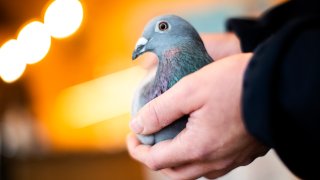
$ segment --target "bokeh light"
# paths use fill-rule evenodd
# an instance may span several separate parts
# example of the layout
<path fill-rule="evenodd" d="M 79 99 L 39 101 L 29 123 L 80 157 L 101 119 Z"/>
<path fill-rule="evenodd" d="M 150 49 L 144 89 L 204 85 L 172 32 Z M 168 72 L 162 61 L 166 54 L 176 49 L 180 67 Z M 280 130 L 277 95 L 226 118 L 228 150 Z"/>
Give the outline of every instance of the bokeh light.
<path fill-rule="evenodd" d="M 50 48 L 51 42 L 51 37 L 44 24 L 38 21 L 34 21 L 26 25 L 20 32 L 17 39 L 21 50 L 22 52 L 23 60 L 28 64 L 33 64 L 38 62 L 44 58 L 48 52 Z"/>
<path fill-rule="evenodd" d="M 45 13 L 44 19 L 44 23 L 48 28 L 51 35 L 52 36 L 56 38 L 63 38 L 68 36 L 72 34 L 80 27 L 83 17 L 83 9 L 81 4 L 80 1 L 76 0 L 57 0 L 53 2 L 49 5 L 49 6 Z"/>
<path fill-rule="evenodd" d="M 92 125 L 106 120 L 115 118 L 130 112 L 131 106 L 131 102 L 133 98 L 133 93 L 126 93 L 129 92 L 134 92 L 142 78 L 146 75 L 146 71 L 139 67 L 132 67 L 109 75 L 71 87 L 65 90 L 58 96 L 57 107 L 55 114 L 59 114 L 62 115 L 56 119 L 64 119 L 76 128 L 80 128 Z"/>
<path fill-rule="evenodd" d="M 9 83 L 13 82 L 22 76 L 23 72 L 24 72 L 26 67 L 26 63 L 22 60 L 21 56 L 21 51 L 19 46 L 17 40 L 10 40 L 3 44 L 3 45 L 0 50 L 0 73 L 1 77 L 5 82 Z"/>

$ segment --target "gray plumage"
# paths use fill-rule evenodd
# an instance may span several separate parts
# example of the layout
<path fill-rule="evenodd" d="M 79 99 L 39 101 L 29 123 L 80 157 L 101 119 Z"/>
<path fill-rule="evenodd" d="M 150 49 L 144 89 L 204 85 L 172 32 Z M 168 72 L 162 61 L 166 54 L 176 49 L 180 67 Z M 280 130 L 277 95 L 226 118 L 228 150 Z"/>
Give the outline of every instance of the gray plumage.
<path fill-rule="evenodd" d="M 154 18 L 147 24 L 141 37 L 138 41 L 132 56 L 133 60 L 145 52 L 152 52 L 156 54 L 158 58 L 158 64 L 155 74 L 141 85 L 134 97 L 132 108 L 132 116 L 136 115 L 140 108 L 169 89 L 183 77 L 198 70 L 213 61 L 211 57 L 209 56 L 199 35 L 192 25 L 180 17 L 173 15 L 165 15 Z M 176 135 L 184 129 L 188 120 L 188 116 L 186 115 L 158 132 L 151 135 L 138 135 L 138 139 L 144 144 L 152 145 L 161 141 L 174 138 Z"/>

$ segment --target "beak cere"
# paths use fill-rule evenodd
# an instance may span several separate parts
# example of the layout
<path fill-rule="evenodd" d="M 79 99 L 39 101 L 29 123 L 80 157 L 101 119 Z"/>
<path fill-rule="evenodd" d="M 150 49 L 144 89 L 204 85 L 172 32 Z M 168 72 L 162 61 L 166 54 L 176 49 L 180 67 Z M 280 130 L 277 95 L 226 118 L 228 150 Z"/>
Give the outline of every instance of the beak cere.
<path fill-rule="evenodd" d="M 132 60 L 134 60 L 140 55 L 145 52 L 146 48 L 145 50 L 145 47 L 148 42 L 148 40 L 144 37 L 140 37 L 137 42 L 135 46 L 135 49 L 132 55 Z"/>

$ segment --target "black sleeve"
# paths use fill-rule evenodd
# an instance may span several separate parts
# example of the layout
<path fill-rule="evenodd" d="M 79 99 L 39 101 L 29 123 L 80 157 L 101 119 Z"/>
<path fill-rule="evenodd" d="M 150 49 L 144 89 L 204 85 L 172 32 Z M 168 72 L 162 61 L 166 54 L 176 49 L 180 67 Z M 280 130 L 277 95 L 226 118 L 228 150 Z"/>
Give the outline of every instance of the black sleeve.
<path fill-rule="evenodd" d="M 303 179 L 319 179 L 318 165 L 320 161 L 320 1 L 312 0 L 301 1 L 295 0 L 279 6 L 267 12 L 260 19 L 232 19 L 228 21 L 227 28 L 237 34 L 240 39 L 243 52 L 253 51 L 254 54 L 247 68 L 244 79 L 242 101 L 242 109 L 244 122 L 248 131 L 255 137 L 266 145 L 274 149 L 282 160 L 291 171 L 299 177 Z"/>
<path fill-rule="evenodd" d="M 300 19 L 290 23 L 284 28 L 257 48 L 251 61 L 246 71 L 244 83 L 243 99 L 242 104 L 244 121 L 249 132 L 262 142 L 270 147 L 275 149 L 279 156 L 291 171 L 303 179 L 314 179 L 319 176 L 317 170 L 320 157 L 320 68 L 320 15 L 318 18 Z"/>
<path fill-rule="evenodd" d="M 240 38 L 241 46 L 243 52 L 252 52 L 260 44 L 267 39 L 276 32 L 280 28 L 289 21 L 298 18 L 315 15 L 319 14 L 320 8 L 319 9 L 320 3 L 318 0 L 293 0 L 282 4 L 265 12 L 261 17 L 257 18 L 233 18 L 229 19 L 226 23 L 226 27 L 227 31 L 233 31 Z"/>

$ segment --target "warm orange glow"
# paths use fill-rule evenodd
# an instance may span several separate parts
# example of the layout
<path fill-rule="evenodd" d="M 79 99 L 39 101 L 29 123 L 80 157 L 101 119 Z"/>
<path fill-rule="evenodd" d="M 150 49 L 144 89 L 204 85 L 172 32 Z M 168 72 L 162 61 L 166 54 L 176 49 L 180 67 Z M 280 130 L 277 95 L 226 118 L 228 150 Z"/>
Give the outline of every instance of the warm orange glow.
<path fill-rule="evenodd" d="M 110 119 L 129 113 L 131 109 L 131 104 L 134 92 L 138 84 L 146 72 L 146 71 L 138 67 L 135 67 L 124 70 L 87 82 L 71 87 L 65 90 L 58 96 L 58 100 L 56 106 L 58 108 L 56 114 L 60 114 L 60 119 L 73 127 L 80 128 L 88 126 Z"/>
<path fill-rule="evenodd" d="M 53 7 L 60 3 L 77 3 L 82 12 L 81 2 L 85 10 L 85 17 L 76 35 L 66 39 L 60 40 L 52 39 L 51 51 L 47 55 L 45 60 L 29 67 L 27 75 L 29 92 L 32 98 L 32 107 L 51 143 L 51 147 L 56 150 L 78 150 L 102 148 L 125 147 L 125 136 L 129 131 L 128 125 L 130 118 L 130 108 L 134 86 L 141 80 L 143 73 L 138 73 L 132 68 L 143 60 L 146 67 L 151 65 L 150 56 L 144 55 L 136 61 L 132 62 L 131 57 L 134 46 L 137 40 L 141 35 L 144 25 L 153 17 L 162 14 L 175 14 L 189 17 L 195 14 L 210 15 L 221 1 L 213 0 L 206 0 L 198 1 L 194 0 L 174 1 L 170 0 L 156 1 L 143 0 L 103 1 L 54 0 L 45 12 L 45 27 L 63 28 L 74 22 L 80 26 L 80 20 L 70 20 L 74 15 L 68 15 L 74 7 L 66 8 L 67 4 L 57 12 Z M 212 24 L 217 23 L 213 17 Z"/>
<path fill-rule="evenodd" d="M 2 46 L 0 50 L 0 75 L 3 80 L 8 83 L 11 83 L 15 81 L 22 76 L 23 72 L 25 71 L 26 65 L 24 61 L 22 59 L 20 55 L 21 55 L 21 50 L 17 41 L 18 40 L 10 40 L 5 43 Z"/>
<path fill-rule="evenodd" d="M 76 0 L 56 0 L 51 3 L 46 11 L 44 19 L 45 24 L 49 30 L 51 36 L 58 38 L 63 38 L 69 36 L 75 32 L 80 26 L 83 18 L 83 9 L 81 4 L 80 1 Z"/>
<path fill-rule="evenodd" d="M 141 33 L 146 22 L 156 15 L 170 13 L 180 14 L 185 11 L 191 11 L 212 5 L 215 0 L 206 0 L 202 1 L 188 0 L 182 2 L 169 0 L 161 1 L 153 1 L 139 0 L 135 1 L 126 0 L 122 1 L 81 1 L 84 5 L 86 14 L 82 29 L 77 35 L 61 41 L 52 41 L 51 51 L 43 62 L 30 67 L 28 73 L 30 80 L 30 91 L 34 100 L 34 109 L 49 136 L 52 148 L 56 150 L 73 150 L 125 148 L 125 136 L 130 131 L 128 125 L 131 117 L 129 112 L 135 87 L 142 78 L 144 71 L 136 69 L 135 65 L 144 61 L 144 64 L 149 64 L 150 56 L 144 55 L 136 61 L 132 62 L 131 57 L 134 46 Z"/>
<path fill-rule="evenodd" d="M 19 45 L 22 52 L 23 60 L 28 64 L 33 64 L 38 62 L 44 58 L 48 52 L 50 48 L 51 42 L 51 38 L 49 33 L 45 27 L 44 24 L 38 21 L 34 21 L 26 25 L 20 32 L 17 39 L 18 39 Z"/>

